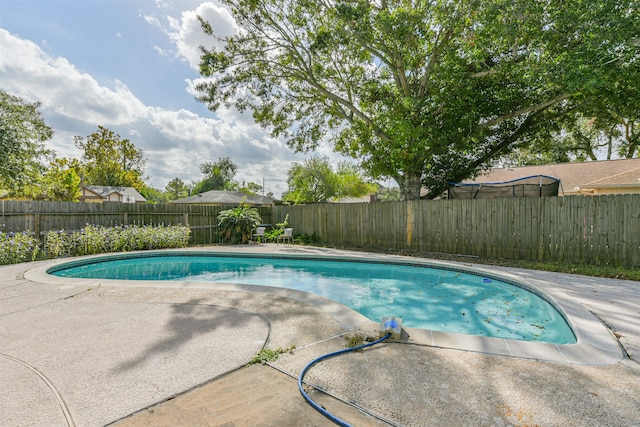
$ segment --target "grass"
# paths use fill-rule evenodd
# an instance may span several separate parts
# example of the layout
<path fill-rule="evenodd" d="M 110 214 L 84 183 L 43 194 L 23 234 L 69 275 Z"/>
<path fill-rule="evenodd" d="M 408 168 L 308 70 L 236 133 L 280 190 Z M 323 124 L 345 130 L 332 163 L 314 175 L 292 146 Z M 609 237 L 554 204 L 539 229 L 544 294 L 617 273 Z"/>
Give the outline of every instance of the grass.
<path fill-rule="evenodd" d="M 347 348 L 353 348 L 358 347 L 364 344 L 366 340 L 366 338 L 364 335 L 356 333 L 356 334 L 345 337 L 345 343 Z"/>
<path fill-rule="evenodd" d="M 291 347 L 285 348 L 278 347 L 278 348 L 274 350 L 268 349 L 263 349 L 258 352 L 248 363 L 248 365 L 256 364 L 258 363 L 265 364 L 268 362 L 272 362 L 278 359 L 281 354 L 292 352 L 295 348 L 294 344 Z"/>
<path fill-rule="evenodd" d="M 363 251 L 375 253 L 383 253 L 429 259 L 471 263 L 487 265 L 491 265 L 562 273 L 636 281 L 640 281 L 640 267 L 629 268 L 627 267 L 618 267 L 606 265 L 582 264 L 575 264 L 556 262 L 544 262 L 520 260 L 508 259 L 496 259 L 462 255 L 402 250 L 373 248 L 351 247 L 343 247 L 339 249 L 358 251 Z"/>
<path fill-rule="evenodd" d="M 511 260 L 514 267 L 546 271 L 550 271 L 562 273 L 575 274 L 598 277 L 613 278 L 627 280 L 640 281 L 640 268 L 631 268 L 595 265 L 573 264 L 568 264 L 556 262 L 542 262 Z"/>

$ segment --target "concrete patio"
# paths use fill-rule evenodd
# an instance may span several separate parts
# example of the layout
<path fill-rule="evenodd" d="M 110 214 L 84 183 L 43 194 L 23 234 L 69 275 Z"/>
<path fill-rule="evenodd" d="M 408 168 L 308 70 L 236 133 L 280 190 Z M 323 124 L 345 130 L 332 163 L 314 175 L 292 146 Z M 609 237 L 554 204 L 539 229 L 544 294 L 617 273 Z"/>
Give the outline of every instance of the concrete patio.
<path fill-rule="evenodd" d="M 56 260 L 0 267 L 0 425 L 12 426 L 281 425 L 320 426 L 332 423 L 306 403 L 297 389 L 297 377 L 305 364 L 321 355 L 344 348 L 346 338 L 356 332 L 375 337 L 377 323 L 325 298 L 294 291 L 235 285 L 177 282 L 135 282 L 61 278 L 45 275 L 46 268 L 64 261 Z M 407 337 L 399 342 L 385 342 L 360 352 L 350 353 L 318 363 L 304 379 L 326 393 L 309 388 L 309 394 L 331 412 L 353 425 L 441 426 L 445 425 L 638 426 L 640 415 L 640 283 L 636 282 L 447 262 L 519 279 L 545 292 L 566 312 L 578 335 L 577 345 L 561 346 L 406 329 Z M 401 259 L 393 256 L 308 247 L 254 245 L 197 249 L 243 253 L 256 252 L 317 256 Z M 296 348 L 268 365 L 244 366 L 264 346 L 270 349 L 292 346 Z"/>

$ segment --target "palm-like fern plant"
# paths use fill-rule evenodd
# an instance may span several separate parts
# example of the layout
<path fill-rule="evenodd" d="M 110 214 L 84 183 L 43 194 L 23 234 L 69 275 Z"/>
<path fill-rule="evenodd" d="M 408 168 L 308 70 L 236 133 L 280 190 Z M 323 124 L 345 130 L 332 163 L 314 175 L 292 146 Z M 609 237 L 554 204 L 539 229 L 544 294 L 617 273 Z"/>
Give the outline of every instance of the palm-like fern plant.
<path fill-rule="evenodd" d="M 218 225 L 221 235 L 225 241 L 235 243 L 240 242 L 244 243 L 250 240 L 252 232 L 262 221 L 257 209 L 246 204 L 241 204 L 238 207 L 222 211 L 218 215 Z"/>

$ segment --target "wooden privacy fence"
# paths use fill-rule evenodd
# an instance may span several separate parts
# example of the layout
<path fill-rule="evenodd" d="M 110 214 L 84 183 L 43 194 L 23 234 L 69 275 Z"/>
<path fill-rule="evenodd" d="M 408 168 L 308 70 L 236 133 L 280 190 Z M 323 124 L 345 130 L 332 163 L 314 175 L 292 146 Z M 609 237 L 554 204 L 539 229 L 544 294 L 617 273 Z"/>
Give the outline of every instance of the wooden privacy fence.
<path fill-rule="evenodd" d="M 402 249 L 486 257 L 636 267 L 640 265 L 640 194 L 635 195 L 579 196 L 562 197 L 421 201 L 353 204 L 316 204 L 300 206 L 275 206 L 273 216 L 274 222 L 281 222 L 287 213 L 295 234 L 316 234 L 323 242 L 337 245 Z"/>
<path fill-rule="evenodd" d="M 137 225 L 141 226 L 148 225 L 152 226 L 187 225 L 191 228 L 191 244 L 200 244 L 218 243 L 217 217 L 219 212 L 234 206 L 170 204 L 136 204 L 109 202 L 99 203 L 49 202 L 35 201 L 2 201 L 0 209 L 0 231 L 29 231 L 42 238 L 49 230 L 64 230 L 68 232 L 79 231 L 88 224 L 108 227 Z M 269 222 L 271 217 L 271 207 L 257 208 L 264 222 Z"/>
<path fill-rule="evenodd" d="M 636 267 L 640 265 L 640 194 L 632 195 L 582 196 L 531 198 L 421 201 L 350 204 L 331 204 L 327 203 L 292 206 L 258 207 L 263 223 L 275 224 L 282 222 L 287 214 L 295 235 L 316 235 L 324 243 L 336 245 L 401 249 L 500 258 Z M 210 205 L 37 202 L 2 201 L 0 209 L 0 231 L 30 231 L 41 237 L 50 230 L 78 231 L 88 224 L 105 226 L 132 225 L 188 225 L 192 232 L 191 244 L 218 244 L 217 216 L 220 211 L 232 207 Z"/>

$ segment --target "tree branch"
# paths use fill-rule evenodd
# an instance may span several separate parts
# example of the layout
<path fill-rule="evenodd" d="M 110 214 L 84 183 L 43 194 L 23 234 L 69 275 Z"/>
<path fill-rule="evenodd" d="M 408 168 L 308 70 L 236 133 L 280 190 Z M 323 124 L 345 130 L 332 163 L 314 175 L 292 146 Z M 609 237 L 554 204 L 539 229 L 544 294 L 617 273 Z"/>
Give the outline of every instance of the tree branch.
<path fill-rule="evenodd" d="M 532 105 L 513 111 L 509 113 L 488 121 L 479 125 L 479 129 L 485 129 L 522 115 L 543 110 L 566 99 L 570 98 L 574 94 L 568 93 L 564 93 L 556 97 L 538 104 Z"/>
<path fill-rule="evenodd" d="M 442 41 L 437 41 L 428 62 L 424 73 L 421 79 L 420 86 L 418 93 L 418 97 L 423 97 L 426 92 L 431 73 L 436 64 L 439 60 L 442 53 L 445 47 L 453 36 L 453 31 L 448 30 L 444 32 L 444 37 Z M 440 35 L 436 38 L 439 39 Z"/>

